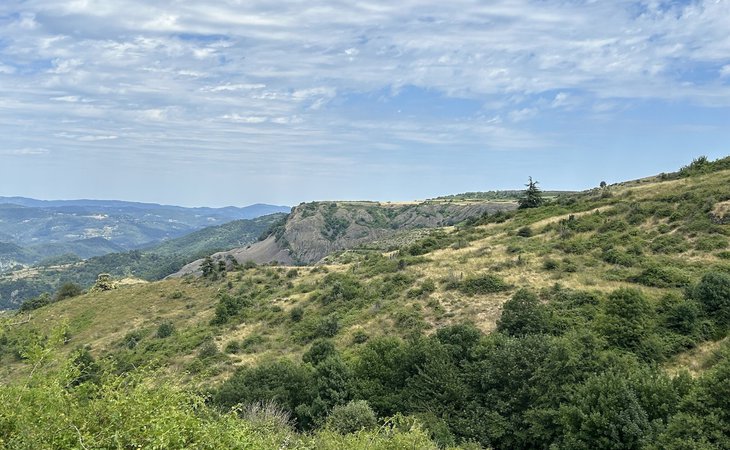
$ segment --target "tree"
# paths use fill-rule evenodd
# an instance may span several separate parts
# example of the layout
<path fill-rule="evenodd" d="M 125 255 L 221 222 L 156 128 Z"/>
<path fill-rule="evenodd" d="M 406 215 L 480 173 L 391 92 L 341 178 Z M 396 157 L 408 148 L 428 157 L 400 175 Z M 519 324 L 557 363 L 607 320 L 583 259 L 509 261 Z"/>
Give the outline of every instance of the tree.
<path fill-rule="evenodd" d="M 520 209 L 533 208 L 541 206 L 544 204 L 544 199 L 540 190 L 537 186 L 538 182 L 533 180 L 531 176 L 529 178 L 528 184 L 524 185 L 528 188 L 524 192 L 524 196 L 518 200 L 519 206 Z"/>
<path fill-rule="evenodd" d="M 62 285 L 58 290 L 55 295 L 55 301 L 64 300 L 62 299 L 71 298 L 83 294 L 83 289 L 77 284 L 71 282 L 67 282 Z"/>
<path fill-rule="evenodd" d="M 547 311 L 534 293 L 526 289 L 521 289 L 515 293 L 513 297 L 504 304 L 501 316 L 497 322 L 497 330 L 505 334 L 512 336 L 523 336 L 529 334 L 534 334 L 547 333 L 549 326 L 549 316 Z"/>
<path fill-rule="evenodd" d="M 694 296 L 702 306 L 706 314 L 721 327 L 730 326 L 730 275 L 720 272 L 710 272 L 705 274 L 700 282 L 694 289 Z"/>

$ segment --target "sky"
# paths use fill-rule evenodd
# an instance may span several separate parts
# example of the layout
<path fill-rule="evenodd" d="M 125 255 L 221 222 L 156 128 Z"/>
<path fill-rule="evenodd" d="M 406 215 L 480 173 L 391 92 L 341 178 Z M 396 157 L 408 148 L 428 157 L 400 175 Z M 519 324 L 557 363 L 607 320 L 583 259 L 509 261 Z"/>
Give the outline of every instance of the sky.
<path fill-rule="evenodd" d="M 675 170 L 703 154 L 713 159 L 730 155 L 730 0 L 681 1 L 567 0 L 400 0 L 266 0 L 1 0 L 0 5 L 0 194 L 50 199 L 92 198 L 143 201 L 190 206 L 244 205 L 259 202 L 294 205 L 304 201 L 338 199 L 411 200 L 461 192 L 521 188 L 531 175 L 543 189 L 576 190 Z"/>

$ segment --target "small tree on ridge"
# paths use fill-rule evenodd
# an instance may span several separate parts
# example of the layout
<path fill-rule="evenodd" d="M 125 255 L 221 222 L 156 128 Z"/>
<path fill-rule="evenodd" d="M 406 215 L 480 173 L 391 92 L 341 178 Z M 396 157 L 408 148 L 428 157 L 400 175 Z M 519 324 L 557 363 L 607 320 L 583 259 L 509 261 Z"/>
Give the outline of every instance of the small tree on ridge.
<path fill-rule="evenodd" d="M 519 205 L 519 209 L 533 208 L 541 206 L 544 204 L 544 199 L 540 190 L 537 186 L 538 182 L 533 180 L 531 176 L 529 178 L 528 184 L 524 185 L 528 188 L 524 192 L 524 196 L 518 200 Z"/>

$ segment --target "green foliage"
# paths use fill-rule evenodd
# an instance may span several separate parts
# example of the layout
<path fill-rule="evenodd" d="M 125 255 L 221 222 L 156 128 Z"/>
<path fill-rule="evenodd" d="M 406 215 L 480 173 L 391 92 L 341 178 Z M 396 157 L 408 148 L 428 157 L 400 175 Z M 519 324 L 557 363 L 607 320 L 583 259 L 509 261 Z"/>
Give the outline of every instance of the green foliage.
<path fill-rule="evenodd" d="M 19 309 L 22 312 L 34 310 L 50 304 L 54 301 L 48 293 L 43 293 L 37 297 L 24 301 L 21 305 Z"/>
<path fill-rule="evenodd" d="M 524 192 L 522 197 L 518 201 L 519 207 L 520 209 L 535 208 L 543 205 L 545 201 L 543 199 L 541 190 L 537 187 L 538 182 L 532 180 L 532 177 L 529 177 L 529 181 L 526 185 L 527 188 Z"/>
<path fill-rule="evenodd" d="M 62 284 L 56 292 L 54 299 L 56 301 L 64 300 L 65 299 L 75 297 L 82 294 L 83 290 L 81 286 L 75 283 L 71 282 L 67 282 Z"/>
<path fill-rule="evenodd" d="M 511 299 L 504 303 L 501 315 L 497 322 L 497 330 L 511 336 L 522 336 L 530 334 L 535 334 L 546 333 L 549 328 L 549 319 L 548 312 L 533 292 L 525 289 L 520 289 L 515 293 Z"/>
<path fill-rule="evenodd" d="M 293 307 L 290 311 L 290 318 L 292 322 L 300 322 L 302 319 L 304 315 L 304 309 L 300 306 L 295 306 L 297 307 Z"/>
<path fill-rule="evenodd" d="M 156 336 L 159 338 L 165 338 L 170 336 L 174 333 L 175 329 L 173 322 L 165 321 L 160 324 L 157 329 Z"/>
<path fill-rule="evenodd" d="M 517 236 L 528 238 L 533 236 L 533 231 L 528 225 L 517 230 Z"/>
<path fill-rule="evenodd" d="M 334 346 L 332 342 L 328 340 L 318 340 L 311 345 L 308 351 L 303 354 L 302 359 L 305 363 L 309 363 L 316 366 L 324 360 L 337 354 Z"/>
<path fill-rule="evenodd" d="M 565 425 L 564 448 L 577 450 L 587 448 L 620 450 L 627 449 L 639 449 L 652 442 L 655 432 L 655 425 L 649 420 L 649 415 L 642 407 L 637 394 L 623 374 L 606 373 L 588 379 L 575 394 L 573 402 L 561 409 L 561 419 Z"/>
<path fill-rule="evenodd" d="M 446 285 L 446 289 L 456 289 L 465 294 L 470 295 L 484 295 L 486 294 L 502 292 L 510 289 L 510 286 L 502 279 L 495 275 L 487 274 L 485 275 L 468 277 L 460 281 L 448 281 Z"/>
<path fill-rule="evenodd" d="M 693 295 L 702 306 L 706 314 L 719 325 L 723 327 L 730 327 L 730 275 L 720 272 L 709 272 L 703 276 L 701 281 L 693 288 Z"/>
<path fill-rule="evenodd" d="M 629 280 L 646 286 L 667 288 L 670 287 L 682 287 L 690 285 L 690 278 L 682 271 L 673 267 L 655 265 L 651 265 L 645 269 L 637 276 L 628 278 Z"/>
<path fill-rule="evenodd" d="M 216 325 L 221 325 L 226 323 L 234 317 L 241 313 L 245 308 L 251 306 L 253 302 L 247 295 L 240 293 L 233 295 L 226 292 L 218 292 L 218 301 L 213 319 L 211 320 L 211 324 Z"/>
<path fill-rule="evenodd" d="M 334 407 L 327 418 L 326 425 L 328 428 L 343 434 L 354 433 L 363 430 L 371 430 L 377 426 L 377 420 L 374 412 L 367 402 L 363 400 L 351 401 L 345 405 L 338 405 Z"/>
<path fill-rule="evenodd" d="M 323 208 L 324 227 L 321 231 L 322 236 L 330 241 L 334 241 L 345 234 L 350 224 L 348 220 L 342 217 L 337 217 L 337 206 L 334 202 Z"/>
<path fill-rule="evenodd" d="M 634 351 L 640 349 L 647 339 L 651 331 L 653 311 L 643 292 L 635 289 L 621 288 L 611 293 L 604 304 L 602 316 L 598 318 L 597 327 L 612 347 Z"/>

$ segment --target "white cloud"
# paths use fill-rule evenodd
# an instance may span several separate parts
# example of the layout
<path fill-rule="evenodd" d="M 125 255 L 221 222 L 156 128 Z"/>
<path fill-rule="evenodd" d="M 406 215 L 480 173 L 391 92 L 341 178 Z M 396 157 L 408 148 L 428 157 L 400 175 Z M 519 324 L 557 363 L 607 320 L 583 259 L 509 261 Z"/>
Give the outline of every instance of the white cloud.
<path fill-rule="evenodd" d="M 0 155 L 1 154 L 16 156 L 34 156 L 48 154 L 50 150 L 43 148 L 21 148 L 19 149 L 15 149 L 4 151 L 0 151 Z"/>

